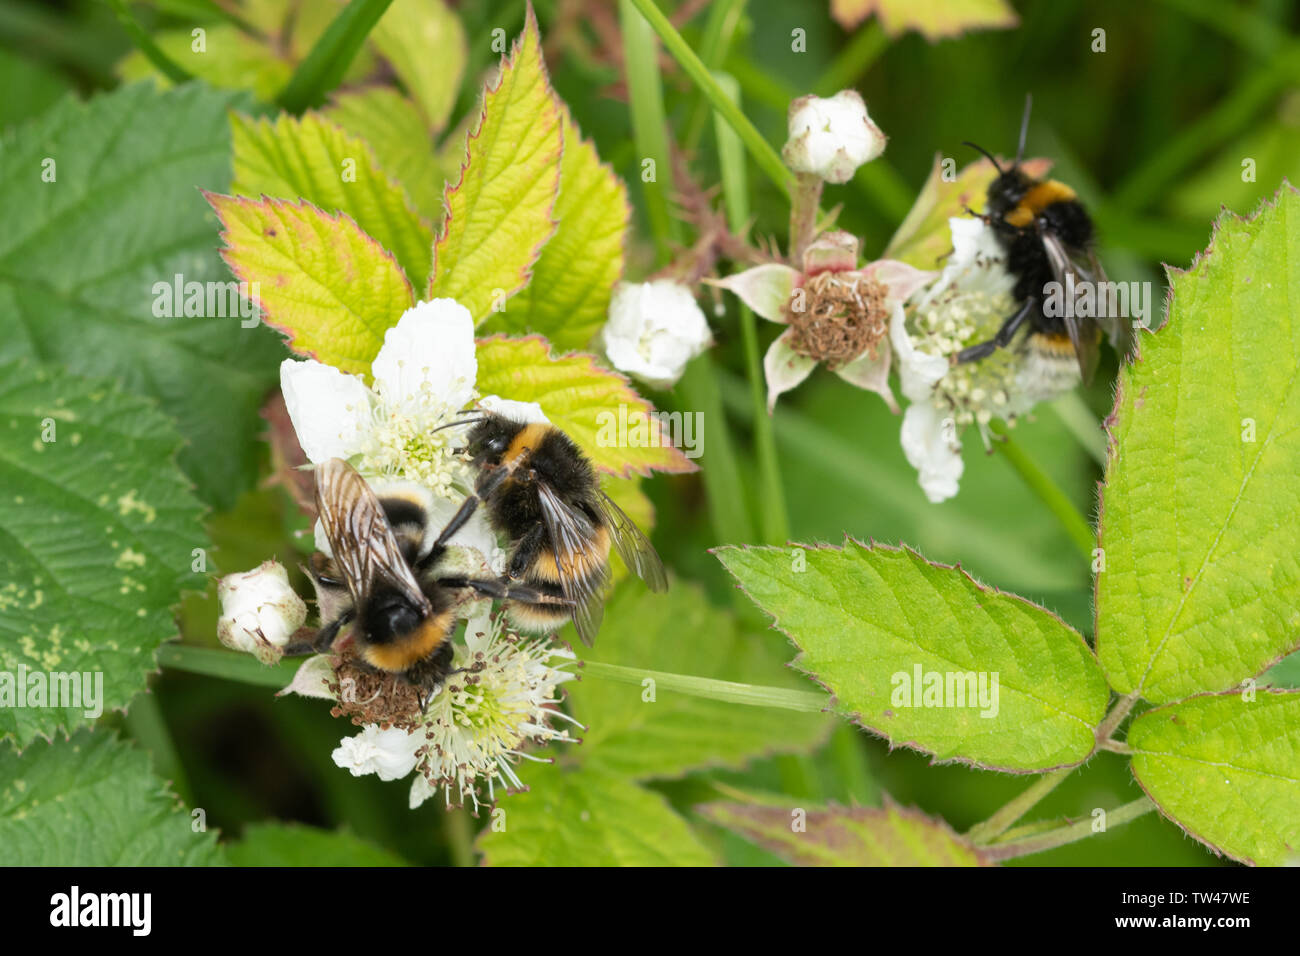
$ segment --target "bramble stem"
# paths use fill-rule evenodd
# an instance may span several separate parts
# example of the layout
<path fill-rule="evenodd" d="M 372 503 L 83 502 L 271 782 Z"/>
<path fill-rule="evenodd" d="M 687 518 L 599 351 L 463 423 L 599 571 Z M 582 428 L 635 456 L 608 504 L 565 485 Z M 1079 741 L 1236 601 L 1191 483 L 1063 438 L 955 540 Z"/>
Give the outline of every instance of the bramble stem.
<path fill-rule="evenodd" d="M 990 843 L 1009 828 L 1072 773 L 1075 768 L 1071 767 L 1044 774 L 1022 793 L 1001 808 L 985 821 L 968 830 L 967 837 L 977 845 Z"/>
<path fill-rule="evenodd" d="M 994 420 L 988 428 L 1002 439 L 994 444 L 1030 488 L 1050 510 L 1060 523 L 1086 561 L 1091 562 L 1097 538 L 1094 530 L 1061 489 L 1018 444 L 1011 439 L 1004 423 Z"/>
<path fill-rule="evenodd" d="M 1038 834 L 991 844 L 981 848 L 980 853 L 987 860 L 998 862 L 1048 850 L 1087 838 L 1094 834 L 1094 820 L 1090 817 L 1072 824 Z M 1155 803 L 1145 795 L 1106 813 L 1106 827 L 1121 825 L 1148 813 L 1155 809 Z"/>

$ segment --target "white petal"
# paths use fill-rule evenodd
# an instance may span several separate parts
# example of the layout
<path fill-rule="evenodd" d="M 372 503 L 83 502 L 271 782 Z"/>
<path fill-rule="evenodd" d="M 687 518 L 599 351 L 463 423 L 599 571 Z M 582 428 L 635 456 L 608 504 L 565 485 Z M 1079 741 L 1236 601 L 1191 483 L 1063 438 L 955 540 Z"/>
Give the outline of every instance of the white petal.
<path fill-rule="evenodd" d="M 505 399 L 492 395 L 481 397 L 477 405 L 486 410 L 502 416 L 512 421 L 528 424 L 535 423 L 543 423 L 550 424 L 549 420 L 538 403 L 534 402 L 523 402 Z"/>
<path fill-rule="evenodd" d="M 318 464 L 335 457 L 346 459 L 360 452 L 372 424 L 372 393 L 359 378 L 313 360 L 299 361 L 285 359 L 280 368 L 281 387 L 287 409 L 300 445 L 310 461 Z"/>
<path fill-rule="evenodd" d="M 414 776 L 408 799 L 408 808 L 414 810 L 421 806 L 427 799 L 436 793 L 422 773 Z"/>
<path fill-rule="evenodd" d="M 843 379 L 859 388 L 875 392 L 881 396 L 894 414 L 898 413 L 900 409 L 888 382 L 891 354 L 887 343 L 881 342 L 877 347 L 877 353 L 873 356 L 869 350 L 858 358 L 836 370 L 837 374 Z"/>
<path fill-rule="evenodd" d="M 750 309 L 758 315 L 768 320 L 785 324 L 789 321 L 785 310 L 788 305 L 799 274 L 789 266 L 773 263 L 758 266 L 710 283 L 734 292 Z"/>
<path fill-rule="evenodd" d="M 916 348 L 906 330 L 904 311 L 901 306 L 896 305 L 891 315 L 890 336 L 893 347 L 898 356 L 900 383 L 904 395 L 913 402 L 928 401 L 935 385 L 946 375 L 950 367 L 947 357 L 934 355 L 921 351 Z"/>
<path fill-rule="evenodd" d="M 387 404 L 413 415 L 424 411 L 442 415 L 461 409 L 472 399 L 477 375 L 473 320 L 469 311 L 453 299 L 439 298 L 417 304 L 405 312 L 396 325 L 385 333 L 385 341 L 371 367 L 376 389 Z"/>
<path fill-rule="evenodd" d="M 810 375 L 817 363 L 815 359 L 800 354 L 791 349 L 787 340 L 791 333 L 787 330 L 774 341 L 765 355 L 764 364 L 765 376 L 768 387 L 768 412 L 772 413 L 779 395 L 794 388 L 801 383 Z"/>
<path fill-rule="evenodd" d="M 347 769 L 356 777 L 375 772 L 382 780 L 389 781 L 403 778 L 414 769 L 417 761 L 415 751 L 425 743 L 423 735 L 411 734 L 401 728 L 380 729 L 375 725 L 367 725 L 360 734 L 342 740 L 339 747 L 332 752 L 332 758 L 339 767 Z"/>
<path fill-rule="evenodd" d="M 655 387 L 668 388 L 675 384 L 684 371 L 686 363 L 712 343 L 712 336 L 705 317 L 688 288 L 670 279 L 636 284 L 622 283 L 615 291 L 602 337 L 606 353 L 614 367 Z"/>
<path fill-rule="evenodd" d="M 916 293 L 938 277 L 938 272 L 921 270 L 901 261 L 893 260 L 877 260 L 864 267 L 861 271 L 870 278 L 885 285 L 888 290 L 886 301 L 887 307 L 906 302 Z"/>
<path fill-rule="evenodd" d="M 957 494 L 959 480 L 963 472 L 964 464 L 960 453 L 961 445 L 956 436 L 956 427 L 951 417 L 945 416 L 927 400 L 910 404 L 904 415 L 900 436 L 902 447 L 909 462 L 918 472 L 919 484 L 929 500 L 936 503 L 949 499 Z"/>
<path fill-rule="evenodd" d="M 281 649 L 304 623 L 306 616 L 306 604 L 291 588 L 285 567 L 274 561 L 268 561 L 252 571 L 227 575 L 219 583 L 218 593 L 221 609 L 217 632 L 222 643 L 233 649 L 253 653 L 264 663 L 273 664 L 280 659 Z"/>
<path fill-rule="evenodd" d="M 276 694 L 277 697 L 292 693 L 300 696 L 333 700 L 334 696 L 328 688 L 327 683 L 333 681 L 335 674 L 329 654 L 318 654 L 307 658 L 298 669 L 290 684 Z"/>

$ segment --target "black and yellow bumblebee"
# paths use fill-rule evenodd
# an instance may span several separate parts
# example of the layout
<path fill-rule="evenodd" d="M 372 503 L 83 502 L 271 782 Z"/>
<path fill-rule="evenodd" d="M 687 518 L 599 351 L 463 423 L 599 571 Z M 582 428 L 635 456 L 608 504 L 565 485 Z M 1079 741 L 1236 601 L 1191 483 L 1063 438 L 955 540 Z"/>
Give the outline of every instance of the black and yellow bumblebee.
<path fill-rule="evenodd" d="M 451 523 L 439 533 L 432 528 L 427 500 L 414 487 L 395 484 L 377 494 L 352 466 L 340 459 L 331 459 L 315 468 L 317 509 L 332 554 L 313 553 L 307 572 L 316 588 L 321 627 L 309 648 L 289 648 L 289 653 L 329 650 L 341 629 L 349 625 L 361 661 L 375 670 L 399 675 L 416 690 L 421 708 L 452 673 L 454 648 L 451 638 L 465 589 L 493 598 L 564 606 L 566 599 L 522 586 L 516 588 L 496 579 L 481 579 L 443 573 L 440 569 L 450 539 L 463 523 Z"/>
<path fill-rule="evenodd" d="M 1017 279 L 1012 293 L 1018 307 L 992 339 L 963 349 L 954 360 L 959 363 L 979 360 L 1010 344 L 1023 324 L 1029 323 L 1028 350 L 1048 366 L 1076 362 L 1084 383 L 1093 379 L 1103 326 L 1122 355 L 1127 351 L 1128 327 L 1118 316 L 1074 316 L 1068 308 L 1063 315 L 1053 315 L 1044 309 L 1048 283 L 1059 282 L 1062 289 L 1081 289 L 1083 283 L 1105 283 L 1106 277 L 1095 251 L 1095 229 L 1091 218 L 1071 187 L 1055 179 L 1034 179 L 1021 168 L 1033 98 L 1027 96 L 1015 162 L 1005 170 L 993 154 L 973 142 L 964 142 L 988 158 L 999 174 L 988 187 L 983 219 L 992 229 L 1006 256 L 1006 269 Z"/>
<path fill-rule="evenodd" d="M 505 607 L 512 622 L 523 631 L 546 632 L 560 627 L 571 617 L 584 644 L 592 645 L 602 619 L 611 547 L 616 548 L 627 567 L 656 592 L 667 590 L 666 570 L 652 545 L 629 517 L 601 490 L 594 466 L 567 434 L 549 423 L 522 422 L 498 413 L 481 410 L 473 418 L 454 424 L 471 424 L 464 450 L 476 471 L 475 490 L 448 527 L 453 530 L 467 520 L 481 501 L 494 529 L 509 538 L 508 577 L 546 598 L 532 601 L 526 593 L 515 592 L 507 597 Z"/>

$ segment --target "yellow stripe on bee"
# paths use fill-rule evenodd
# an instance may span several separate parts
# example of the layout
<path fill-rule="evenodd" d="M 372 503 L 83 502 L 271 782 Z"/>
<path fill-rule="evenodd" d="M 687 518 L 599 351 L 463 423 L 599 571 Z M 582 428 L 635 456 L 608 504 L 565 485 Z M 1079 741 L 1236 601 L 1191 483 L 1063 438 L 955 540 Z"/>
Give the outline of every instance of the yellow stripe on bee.
<path fill-rule="evenodd" d="M 1029 189 L 1016 207 L 1004 216 L 1005 223 L 1017 228 L 1024 228 L 1029 226 L 1043 210 L 1054 203 L 1074 200 L 1077 196 L 1073 189 L 1058 180 L 1046 180 L 1033 186 Z"/>
<path fill-rule="evenodd" d="M 454 623 L 454 613 L 449 610 L 425 620 L 420 626 L 410 633 L 385 644 L 366 644 L 363 649 L 363 657 L 371 665 L 382 670 L 392 672 L 403 672 L 430 655 L 446 641 Z"/>
<path fill-rule="evenodd" d="M 595 528 L 587 549 L 570 554 L 557 565 L 555 553 L 549 548 L 541 551 L 529 570 L 529 576 L 549 583 L 559 583 L 562 577 L 572 580 L 586 578 L 595 574 L 607 561 L 611 546 L 609 530 L 602 525 Z"/>
<path fill-rule="evenodd" d="M 544 423 L 532 423 L 526 425 L 512 440 L 502 460 L 504 464 L 513 466 L 528 452 L 535 451 L 539 446 L 548 433 L 552 426 Z"/>

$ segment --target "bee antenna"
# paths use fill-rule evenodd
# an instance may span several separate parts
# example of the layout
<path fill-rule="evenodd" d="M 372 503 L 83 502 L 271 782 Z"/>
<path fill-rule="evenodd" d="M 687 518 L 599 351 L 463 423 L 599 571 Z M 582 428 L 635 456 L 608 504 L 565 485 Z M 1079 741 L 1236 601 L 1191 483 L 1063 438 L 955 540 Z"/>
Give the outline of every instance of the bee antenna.
<path fill-rule="evenodd" d="M 963 145 L 970 146 L 978 151 L 988 158 L 1000 175 L 1006 173 L 999 164 L 996 158 L 984 148 L 970 141 L 963 141 Z"/>
<path fill-rule="evenodd" d="M 432 429 L 434 432 L 454 427 L 470 424 L 476 424 L 487 419 L 484 417 L 478 417 L 459 420 Z"/>
<path fill-rule="evenodd" d="M 1027 94 L 1020 132 L 1016 161 L 1016 165 L 1019 166 L 1023 158 L 1025 148 L 1032 105 L 1032 94 Z"/>

